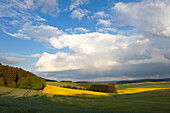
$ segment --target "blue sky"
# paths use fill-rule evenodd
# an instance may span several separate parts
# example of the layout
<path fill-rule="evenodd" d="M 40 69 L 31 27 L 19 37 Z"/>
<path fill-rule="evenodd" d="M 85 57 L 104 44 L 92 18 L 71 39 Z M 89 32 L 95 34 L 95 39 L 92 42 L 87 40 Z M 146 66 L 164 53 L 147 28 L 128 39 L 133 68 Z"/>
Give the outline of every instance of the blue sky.
<path fill-rule="evenodd" d="M 45 78 L 59 80 L 71 80 L 75 81 L 82 80 L 88 80 L 97 81 L 101 80 L 105 81 L 110 80 L 127 80 L 149 78 L 163 78 L 170 77 L 170 16 L 169 10 L 170 10 L 170 0 L 49 0 L 0 0 L 0 62 L 6 65 L 10 65 L 23 68 Z"/>

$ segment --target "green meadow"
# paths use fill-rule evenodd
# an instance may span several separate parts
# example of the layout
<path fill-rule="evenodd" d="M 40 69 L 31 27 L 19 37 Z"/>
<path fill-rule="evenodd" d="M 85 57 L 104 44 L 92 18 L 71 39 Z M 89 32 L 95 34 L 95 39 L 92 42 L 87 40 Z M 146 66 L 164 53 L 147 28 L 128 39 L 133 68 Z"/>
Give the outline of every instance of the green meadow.
<path fill-rule="evenodd" d="M 114 94 L 112 96 L 104 97 L 98 97 L 76 96 L 56 96 L 58 95 L 53 96 L 42 94 L 41 91 L 22 89 L 14 88 L 0 87 L 0 113 L 169 113 L 170 111 L 170 89 L 158 90 L 152 91 L 133 94 L 120 95 Z M 144 83 L 137 83 L 122 85 L 118 85 L 117 89 L 120 90 L 128 88 L 165 88 L 170 87 L 170 82 L 155 82 L 153 83 L 148 82 Z M 47 84 L 56 86 L 60 86 L 64 83 L 60 84 L 62 83 L 47 82 Z M 68 83 L 70 85 L 73 84 L 71 85 L 81 86 L 85 88 L 88 84 L 82 84 Z M 67 83 L 65 83 L 63 84 L 67 86 Z"/>

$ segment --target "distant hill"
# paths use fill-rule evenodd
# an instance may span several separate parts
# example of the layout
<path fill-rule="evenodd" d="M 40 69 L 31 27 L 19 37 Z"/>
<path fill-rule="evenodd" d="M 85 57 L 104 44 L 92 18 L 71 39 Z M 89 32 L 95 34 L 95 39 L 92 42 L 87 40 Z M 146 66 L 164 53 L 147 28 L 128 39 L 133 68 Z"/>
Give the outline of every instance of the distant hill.
<path fill-rule="evenodd" d="M 170 78 L 165 78 L 161 79 L 148 79 L 134 80 L 125 80 L 116 82 L 116 84 L 122 84 L 135 83 L 148 82 L 166 82 L 170 81 Z"/>
<path fill-rule="evenodd" d="M 55 80 L 45 79 L 46 82 L 58 82 Z"/>
<path fill-rule="evenodd" d="M 133 80 L 129 80 L 115 81 L 92 81 L 94 82 L 90 81 L 91 82 L 87 81 L 78 81 L 74 83 L 82 83 L 86 84 L 99 83 L 112 84 L 110 83 L 120 84 L 124 84 L 135 83 L 148 82 L 166 82 L 170 81 L 170 78 L 164 78 L 162 79 L 147 79 Z"/>
<path fill-rule="evenodd" d="M 18 88 L 31 89 L 40 90 L 38 89 L 43 89 L 46 85 L 46 81 L 44 79 L 39 77 L 32 73 L 28 71 L 26 71 L 20 68 L 16 68 L 6 65 L 6 66 L 1 64 L 0 62 L 0 86 L 4 86 Z"/>
<path fill-rule="evenodd" d="M 83 81 L 78 81 L 73 83 L 80 83 L 87 84 L 91 84 L 95 82 Z"/>

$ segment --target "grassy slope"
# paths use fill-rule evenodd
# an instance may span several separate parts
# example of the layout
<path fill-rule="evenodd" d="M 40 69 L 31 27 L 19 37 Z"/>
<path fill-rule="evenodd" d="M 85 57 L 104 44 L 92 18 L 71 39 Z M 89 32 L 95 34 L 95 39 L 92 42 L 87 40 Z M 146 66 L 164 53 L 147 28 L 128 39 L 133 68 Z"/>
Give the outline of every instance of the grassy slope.
<path fill-rule="evenodd" d="M 27 113 L 31 112 L 42 113 L 57 112 L 62 113 L 72 113 L 70 112 L 76 113 L 83 112 L 81 113 L 88 112 L 86 113 L 93 112 L 91 113 L 100 112 L 124 112 L 124 113 L 131 112 L 145 112 L 168 113 L 170 110 L 169 105 L 170 107 L 170 90 L 160 90 L 136 94 L 126 95 L 114 95 L 110 97 L 82 97 L 60 96 L 53 96 L 52 98 L 44 96 L 31 96 L 32 94 L 36 94 L 36 92 L 32 91 L 30 92 L 34 92 L 29 96 L 31 97 L 26 96 L 28 98 L 25 98 L 25 95 L 29 95 L 30 94 L 27 94 L 23 93 L 31 90 L 17 89 L 0 87 L 0 113 L 15 113 L 13 112 L 20 113 Z M 129 84 L 127 85 L 120 85 L 119 84 L 118 89 L 132 88 L 143 87 L 170 87 L 170 82 L 168 83 L 157 83 L 156 85 L 153 83 Z M 24 95 L 16 98 L 16 96 L 11 96 L 13 95 L 17 95 L 19 94 Z M 10 94 L 9 92 L 12 90 Z M 21 92 L 19 93 L 16 92 Z"/>
<path fill-rule="evenodd" d="M 100 113 L 100 111 L 96 110 L 84 109 L 71 106 L 66 106 L 62 104 L 51 101 L 51 99 L 52 98 L 41 95 L 37 95 L 38 92 L 34 90 L 19 89 L 15 88 L 0 87 L 0 113 L 59 113 L 78 113 L 80 112 L 85 113 L 94 112 L 98 112 Z"/>
<path fill-rule="evenodd" d="M 117 89 L 120 90 L 122 90 L 128 88 L 165 88 L 170 87 L 170 82 L 145 82 L 143 83 L 135 83 L 120 85 L 118 85 Z"/>

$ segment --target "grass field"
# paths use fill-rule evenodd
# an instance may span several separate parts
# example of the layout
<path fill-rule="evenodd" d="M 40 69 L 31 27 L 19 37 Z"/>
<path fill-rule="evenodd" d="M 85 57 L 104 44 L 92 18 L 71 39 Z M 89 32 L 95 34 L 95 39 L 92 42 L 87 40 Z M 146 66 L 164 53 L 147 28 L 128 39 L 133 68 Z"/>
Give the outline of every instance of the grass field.
<path fill-rule="evenodd" d="M 85 83 L 81 83 L 77 84 L 79 83 L 66 82 L 47 82 L 48 85 L 51 85 L 60 87 L 67 86 L 68 85 L 73 87 L 74 86 L 78 87 L 79 88 L 86 89 L 90 87 L 90 84 Z"/>
<path fill-rule="evenodd" d="M 132 94 L 115 95 L 109 96 L 100 97 L 70 96 L 60 96 L 56 95 L 52 96 L 46 96 L 46 94 L 40 94 L 40 92 L 34 91 L 33 90 L 17 89 L 12 88 L 0 87 L 0 113 L 55 113 L 109 113 L 137 113 L 169 113 L 170 109 L 170 89 L 166 89 L 150 91 Z M 160 82 L 158 83 L 139 83 L 123 85 L 118 85 L 118 90 L 125 90 L 128 88 L 170 88 L 170 82 L 166 82 L 162 83 Z M 51 84 L 55 84 L 57 83 L 53 83 Z"/>
<path fill-rule="evenodd" d="M 170 87 L 170 82 L 145 82 L 143 83 L 134 83 L 128 84 L 118 85 L 117 89 L 120 90 L 122 90 L 128 88 L 165 88 Z"/>

